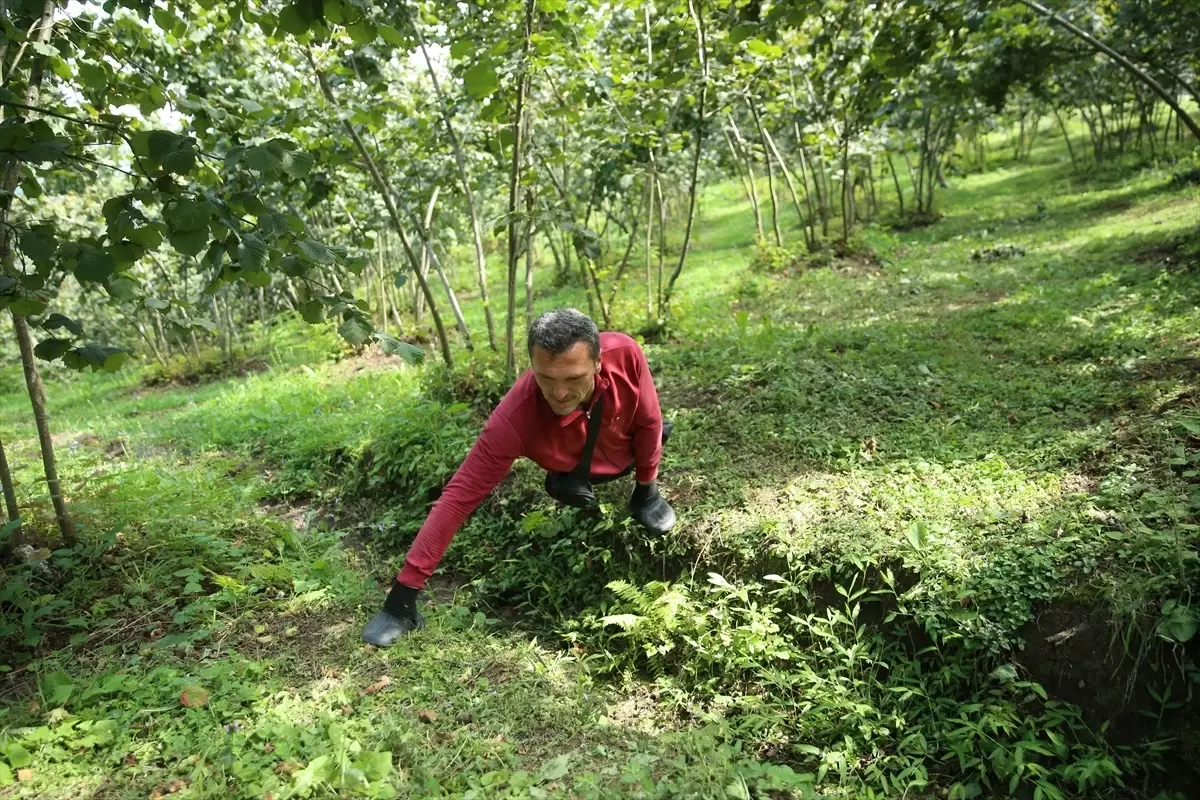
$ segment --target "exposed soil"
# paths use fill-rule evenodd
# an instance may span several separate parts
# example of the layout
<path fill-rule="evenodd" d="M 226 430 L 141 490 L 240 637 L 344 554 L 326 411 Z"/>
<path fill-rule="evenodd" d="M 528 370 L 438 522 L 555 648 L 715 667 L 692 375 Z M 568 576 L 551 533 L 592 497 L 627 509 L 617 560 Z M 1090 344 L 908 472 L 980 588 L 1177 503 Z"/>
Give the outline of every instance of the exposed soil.
<path fill-rule="evenodd" d="M 1025 649 L 1018 661 L 1052 698 L 1079 705 L 1088 724 L 1096 728 L 1108 722 L 1106 738 L 1113 745 L 1133 745 L 1152 740 L 1175 739 L 1165 759 L 1166 775 L 1149 775 L 1149 782 L 1160 789 L 1182 791 L 1200 788 L 1200 699 L 1189 691 L 1188 678 L 1179 667 L 1181 660 L 1166 643 L 1152 642 L 1143 658 L 1125 653 L 1121 631 L 1115 628 L 1102 609 L 1076 604 L 1060 603 L 1049 606 L 1025 631 Z M 1171 701 L 1178 701 L 1178 707 L 1166 708 L 1149 694 L 1151 687 L 1163 698 L 1169 688 Z M 1194 640 L 1187 648 L 1193 661 L 1200 657 L 1200 641 Z"/>

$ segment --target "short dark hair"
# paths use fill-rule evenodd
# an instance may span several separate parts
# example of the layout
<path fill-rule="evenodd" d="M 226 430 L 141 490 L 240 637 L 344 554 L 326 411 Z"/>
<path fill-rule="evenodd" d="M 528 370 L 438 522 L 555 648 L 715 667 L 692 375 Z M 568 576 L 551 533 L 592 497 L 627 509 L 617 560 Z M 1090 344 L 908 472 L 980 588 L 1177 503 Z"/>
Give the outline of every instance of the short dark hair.
<path fill-rule="evenodd" d="M 600 354 L 599 333 L 597 326 L 588 316 L 573 307 L 548 311 L 538 316 L 529 326 L 527 345 L 528 352 L 531 357 L 535 345 L 545 350 L 553 356 L 561 355 L 579 342 L 587 343 L 592 360 L 597 360 Z"/>

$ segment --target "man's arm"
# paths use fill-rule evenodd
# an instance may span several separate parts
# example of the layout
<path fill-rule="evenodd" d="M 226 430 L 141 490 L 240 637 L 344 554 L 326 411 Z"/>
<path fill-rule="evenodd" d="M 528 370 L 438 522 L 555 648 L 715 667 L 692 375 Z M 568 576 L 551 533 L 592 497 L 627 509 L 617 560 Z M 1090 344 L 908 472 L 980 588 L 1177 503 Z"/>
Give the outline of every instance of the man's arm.
<path fill-rule="evenodd" d="M 662 449 L 662 415 L 652 374 L 645 356 L 640 348 L 634 348 L 636 362 L 635 371 L 639 380 L 638 406 L 635 414 L 633 436 L 633 446 L 636 469 L 635 473 L 637 482 L 641 484 L 649 484 L 656 480 Z"/>
<path fill-rule="evenodd" d="M 504 479 L 516 458 L 522 455 L 521 439 L 514 427 L 503 415 L 493 413 L 473 447 L 434 505 L 406 555 L 405 565 L 395 580 L 414 589 L 421 589 L 437 567 L 452 539 L 470 515 L 490 492 Z"/>

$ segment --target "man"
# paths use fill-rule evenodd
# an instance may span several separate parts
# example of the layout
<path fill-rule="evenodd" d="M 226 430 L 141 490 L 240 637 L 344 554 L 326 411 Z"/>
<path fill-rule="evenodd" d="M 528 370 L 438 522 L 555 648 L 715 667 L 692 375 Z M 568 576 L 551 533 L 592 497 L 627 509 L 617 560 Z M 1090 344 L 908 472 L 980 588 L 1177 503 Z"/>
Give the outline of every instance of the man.
<path fill-rule="evenodd" d="M 546 489 L 553 498 L 567 504 L 585 507 L 594 504 L 591 483 L 610 481 L 634 471 L 636 482 L 628 505 L 632 516 L 652 532 L 665 533 L 675 524 L 675 512 L 657 490 L 656 478 L 666 433 L 654 384 L 644 353 L 632 338 L 617 332 L 600 333 L 592 320 L 576 309 L 561 309 L 542 314 L 530 326 L 527 346 L 532 368 L 520 377 L 490 416 L 477 441 L 429 513 L 414 542 L 380 612 L 363 628 L 363 641 L 385 648 L 424 623 L 417 609 L 417 596 L 436 568 L 455 533 L 494 487 L 504 479 L 517 457 L 529 458 L 547 471 Z"/>

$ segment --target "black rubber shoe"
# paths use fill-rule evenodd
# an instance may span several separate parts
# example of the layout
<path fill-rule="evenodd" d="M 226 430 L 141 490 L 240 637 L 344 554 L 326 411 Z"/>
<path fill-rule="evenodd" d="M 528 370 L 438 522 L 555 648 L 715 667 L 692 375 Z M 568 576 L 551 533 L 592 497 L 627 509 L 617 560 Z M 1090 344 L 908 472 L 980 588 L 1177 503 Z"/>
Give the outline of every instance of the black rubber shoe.
<path fill-rule="evenodd" d="M 649 531 L 656 534 L 663 534 L 667 532 L 675 525 L 676 515 L 673 509 L 658 491 L 656 482 L 646 486 L 636 485 L 629 502 L 629 508 L 631 515 Z"/>
<path fill-rule="evenodd" d="M 364 628 L 361 635 L 362 641 L 375 646 L 385 648 L 393 645 L 398 639 L 424 627 L 424 621 L 417 608 L 416 599 L 420 591 L 394 581 L 382 610 L 373 617 Z"/>

